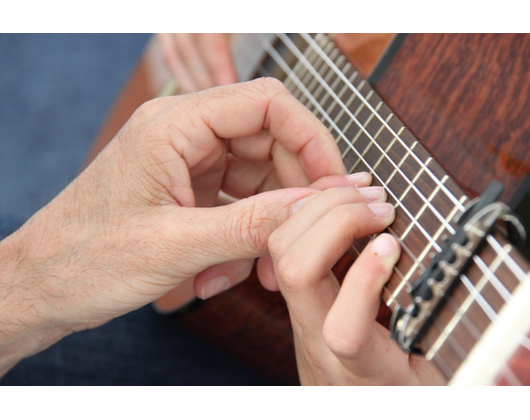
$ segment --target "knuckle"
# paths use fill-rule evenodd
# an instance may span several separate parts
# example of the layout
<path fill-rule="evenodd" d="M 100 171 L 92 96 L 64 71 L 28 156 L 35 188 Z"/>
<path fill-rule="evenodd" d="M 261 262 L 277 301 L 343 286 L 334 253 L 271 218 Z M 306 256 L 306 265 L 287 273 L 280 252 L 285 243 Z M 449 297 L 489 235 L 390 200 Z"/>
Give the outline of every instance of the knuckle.
<path fill-rule="evenodd" d="M 153 99 L 146 102 L 139 106 L 133 114 L 132 117 L 133 120 L 139 120 L 148 119 L 156 115 L 165 102 L 164 98 L 156 98 L 158 99 Z"/>
<path fill-rule="evenodd" d="M 284 253 L 286 249 L 285 242 L 285 238 L 280 229 L 276 229 L 269 237 L 268 242 L 268 249 L 270 254 L 273 259 L 279 259 Z"/>
<path fill-rule="evenodd" d="M 344 333 L 339 326 L 326 322 L 323 331 L 323 337 L 326 344 L 333 353 L 338 357 L 350 359 L 357 357 L 361 352 L 365 344 L 362 340 L 358 339 L 354 336 Z"/>
<path fill-rule="evenodd" d="M 276 267 L 278 279 L 284 287 L 287 290 L 291 292 L 297 292 L 303 289 L 304 285 L 304 276 L 300 272 L 299 265 L 296 260 L 295 262 L 288 254 L 283 256 L 279 259 Z"/>
<path fill-rule="evenodd" d="M 354 211 L 354 206 L 347 204 L 342 204 L 333 208 L 330 212 L 330 217 L 336 220 L 340 220 L 346 223 L 354 223 L 357 221 L 357 217 L 355 217 Z"/>
<path fill-rule="evenodd" d="M 275 78 L 271 77 L 264 77 L 256 80 L 261 84 L 265 92 L 272 94 L 285 93 L 289 93 L 288 89 L 285 86 L 281 81 Z"/>

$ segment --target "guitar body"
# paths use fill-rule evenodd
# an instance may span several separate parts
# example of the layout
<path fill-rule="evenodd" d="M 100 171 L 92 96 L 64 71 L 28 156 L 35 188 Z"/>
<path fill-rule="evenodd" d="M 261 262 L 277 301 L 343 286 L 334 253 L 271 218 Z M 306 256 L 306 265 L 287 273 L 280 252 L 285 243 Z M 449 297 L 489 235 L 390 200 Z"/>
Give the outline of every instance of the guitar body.
<path fill-rule="evenodd" d="M 371 81 L 377 92 L 385 102 L 407 126 L 460 186 L 472 197 L 480 195 L 492 180 L 499 180 L 506 189 L 500 200 L 511 203 L 517 191 L 528 184 L 527 176 L 530 172 L 530 34 L 409 34 L 399 36 L 398 45 L 381 64 Z M 508 364 L 520 383 L 530 385 L 530 351 L 521 346 L 514 354 Z M 501 385 L 510 384 L 505 372 L 497 377 L 495 383 Z"/>
<path fill-rule="evenodd" d="M 499 180 L 506 188 L 501 200 L 509 201 L 530 171 L 530 34 L 410 34 L 405 36 L 393 56 L 377 71 L 373 85 L 380 96 L 456 181 L 473 196 L 481 194 L 493 178 Z"/>
<path fill-rule="evenodd" d="M 430 152 L 436 160 L 469 196 L 480 195 L 491 180 L 498 179 L 506 188 L 501 200 L 507 202 L 514 196 L 530 170 L 530 35 L 466 35 L 413 34 L 396 36 L 373 71 L 375 60 L 389 41 L 389 36 L 374 36 L 372 44 L 357 37 L 341 37 L 337 43 L 343 53 L 367 75 L 375 90 L 395 114 Z M 280 294 L 264 290 L 253 273 L 248 280 L 228 291 L 205 302 L 196 303 L 171 316 L 173 322 L 206 339 L 218 348 L 231 354 L 264 375 L 281 384 L 298 384 L 291 327 L 285 303 Z M 530 384 L 530 352 L 522 346 L 508 362 L 519 383 Z M 335 268 L 338 277 L 344 274 L 353 260 L 346 255 Z M 494 381 L 498 384 L 509 384 L 515 381 L 500 374 Z M 388 324 L 390 311 L 383 306 L 379 319 Z M 120 121 L 114 125 L 119 126 L 124 123 Z M 99 139 L 103 144 L 107 139 Z"/>

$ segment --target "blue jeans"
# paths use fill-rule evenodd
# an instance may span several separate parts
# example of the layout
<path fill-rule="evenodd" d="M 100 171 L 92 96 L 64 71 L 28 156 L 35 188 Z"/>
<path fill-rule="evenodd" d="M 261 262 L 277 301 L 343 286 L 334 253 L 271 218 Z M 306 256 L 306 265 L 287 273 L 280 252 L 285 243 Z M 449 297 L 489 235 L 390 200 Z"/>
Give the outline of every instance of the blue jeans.
<path fill-rule="evenodd" d="M 164 316 L 155 312 L 149 305 L 138 310 L 116 319 L 98 328 L 73 334 L 46 350 L 21 362 L 4 377 L 0 381 L 0 385 L 268 385 L 268 381 L 206 343 L 173 325 L 169 316 Z M 18 224 L 14 220 L 0 219 L 0 240 L 16 228 Z"/>

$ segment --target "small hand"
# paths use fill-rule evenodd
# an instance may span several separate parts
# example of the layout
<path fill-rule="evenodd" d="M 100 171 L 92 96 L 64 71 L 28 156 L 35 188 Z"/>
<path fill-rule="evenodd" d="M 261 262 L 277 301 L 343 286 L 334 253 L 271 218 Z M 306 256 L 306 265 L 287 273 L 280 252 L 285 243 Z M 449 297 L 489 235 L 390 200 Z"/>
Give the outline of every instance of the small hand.
<path fill-rule="evenodd" d="M 348 188 L 330 189 L 311 196 L 300 210 L 269 237 L 269 248 L 272 258 L 272 267 L 266 264 L 258 269 L 262 283 L 272 290 L 279 287 L 287 303 L 293 327 L 297 360 L 301 382 L 308 385 L 402 385 L 444 383 L 436 369 L 422 358 L 405 354 L 390 337 L 389 331 L 375 321 L 379 306 L 382 289 L 400 255 L 399 243 L 391 234 L 382 234 L 370 243 L 354 263 L 340 286 L 331 269 L 355 239 L 380 232 L 394 220 L 394 206 L 381 202 L 386 198 L 382 188 Z"/>

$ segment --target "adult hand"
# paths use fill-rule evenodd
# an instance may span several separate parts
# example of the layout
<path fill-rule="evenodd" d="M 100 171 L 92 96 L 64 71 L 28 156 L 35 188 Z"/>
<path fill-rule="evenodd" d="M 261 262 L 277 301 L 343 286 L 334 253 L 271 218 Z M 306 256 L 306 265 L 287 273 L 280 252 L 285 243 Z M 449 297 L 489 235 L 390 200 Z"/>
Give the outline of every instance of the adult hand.
<path fill-rule="evenodd" d="M 300 188 L 272 191 L 242 200 L 229 206 L 197 208 L 196 204 L 213 205 L 221 188 L 236 196 L 245 197 L 271 180 L 271 172 L 262 173 L 260 164 L 272 162 L 278 180 L 300 177 L 312 182 L 324 176 L 345 173 L 338 148 L 331 135 L 315 116 L 296 100 L 281 83 L 273 79 L 260 79 L 245 84 L 222 87 L 190 95 L 157 99 L 143 105 L 91 165 L 53 201 L 37 213 L 18 231 L 0 244 L 0 268 L 2 275 L 0 286 L 0 326 L 0 374 L 22 358 L 44 348 L 70 332 L 92 327 L 151 302 L 179 284 L 214 265 L 266 254 L 268 236 L 288 217 L 292 203 L 315 193 L 316 189 Z"/>
<path fill-rule="evenodd" d="M 187 33 L 175 34 L 157 34 L 166 65 L 179 85 L 182 92 L 187 93 L 210 88 L 216 86 L 237 83 L 237 77 L 230 51 L 226 34 L 215 34 L 211 33 L 201 34 L 191 34 Z"/>
<path fill-rule="evenodd" d="M 343 188 L 339 190 L 330 189 L 305 199 L 306 204 L 269 237 L 269 245 L 274 273 L 266 266 L 257 268 L 262 282 L 271 290 L 279 287 L 287 302 L 293 328 L 298 367 L 302 385 L 387 385 L 440 384 L 444 382 L 434 367 L 422 358 L 405 354 L 390 337 L 389 331 L 375 321 L 379 306 L 382 289 L 400 255 L 400 248 L 396 239 L 389 234 L 381 234 L 367 246 L 348 272 L 341 286 L 330 270 L 351 245 L 355 239 L 380 232 L 394 220 L 394 207 L 387 203 L 369 202 L 355 189 Z M 379 187 L 379 201 L 385 199 L 383 189 Z M 375 199 L 377 187 L 371 187 Z"/>

